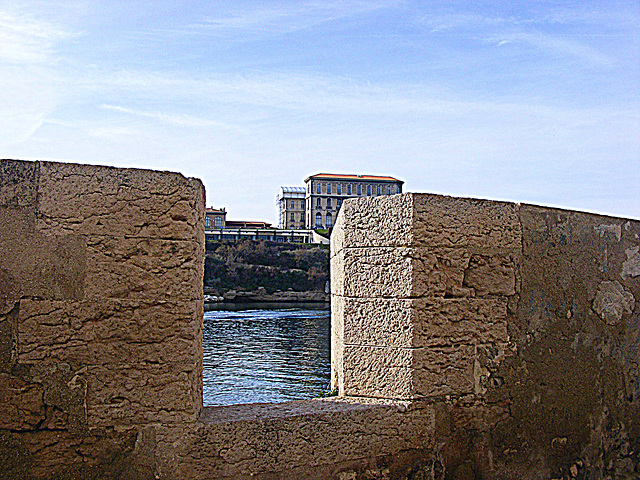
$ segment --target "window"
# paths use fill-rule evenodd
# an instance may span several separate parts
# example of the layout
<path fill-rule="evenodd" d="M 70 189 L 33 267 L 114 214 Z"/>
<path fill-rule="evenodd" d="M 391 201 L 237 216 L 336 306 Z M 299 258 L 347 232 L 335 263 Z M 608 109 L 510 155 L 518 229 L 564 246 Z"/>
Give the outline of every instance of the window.
<path fill-rule="evenodd" d="M 304 213 L 301 213 L 300 216 L 300 222 L 304 223 Z"/>
<path fill-rule="evenodd" d="M 326 192 L 327 194 L 331 194 L 332 187 L 330 183 L 328 183 L 326 188 Z"/>
<path fill-rule="evenodd" d="M 209 217 L 205 217 L 205 225 L 206 227 L 210 227 L 210 219 Z"/>
<path fill-rule="evenodd" d="M 348 184 L 347 187 L 347 195 L 351 195 L 352 193 L 352 188 L 351 184 Z"/>
<path fill-rule="evenodd" d="M 361 195 L 362 193 L 361 185 L 359 183 L 357 186 L 357 195 Z"/>
<path fill-rule="evenodd" d="M 317 208 L 322 208 L 321 198 L 317 198 Z"/>
<path fill-rule="evenodd" d="M 295 207 L 295 201 L 292 200 L 290 203 L 291 203 L 291 209 L 294 209 Z"/>
<path fill-rule="evenodd" d="M 370 197 L 371 193 L 371 185 L 367 185 L 367 195 L 369 195 Z"/>
<path fill-rule="evenodd" d="M 316 193 L 319 194 L 321 193 L 321 185 L 319 182 L 316 187 Z"/>
<path fill-rule="evenodd" d="M 305 201 L 303 200 L 301 200 L 300 205 L 301 209 L 304 209 L 305 207 Z"/>
<path fill-rule="evenodd" d="M 328 198 L 326 202 L 327 209 L 333 208 L 332 207 L 332 202 L 331 198 Z"/>
<path fill-rule="evenodd" d="M 326 216 L 326 227 L 328 228 L 332 227 L 332 217 L 331 213 L 327 213 Z"/>
<path fill-rule="evenodd" d="M 337 184 L 336 189 L 336 193 L 340 195 L 341 193 L 342 195 L 342 186 L 341 184 Z"/>
<path fill-rule="evenodd" d="M 295 221 L 295 217 L 294 213 L 291 213 L 290 217 L 291 221 Z"/>
<path fill-rule="evenodd" d="M 339 210 L 341 207 L 342 203 L 342 199 L 337 199 L 336 204 L 336 208 Z"/>
<path fill-rule="evenodd" d="M 322 216 L 320 212 L 316 213 L 316 224 L 315 222 L 316 227 L 322 227 Z"/>
<path fill-rule="evenodd" d="M 381 187 L 379 184 L 376 189 L 376 195 L 381 195 Z"/>
<path fill-rule="evenodd" d="M 215 217 L 214 220 L 214 227 L 217 228 L 221 228 L 222 226 L 222 219 L 219 217 Z"/>
<path fill-rule="evenodd" d="M 390 195 L 391 193 L 391 186 L 387 186 L 386 189 L 387 195 Z"/>

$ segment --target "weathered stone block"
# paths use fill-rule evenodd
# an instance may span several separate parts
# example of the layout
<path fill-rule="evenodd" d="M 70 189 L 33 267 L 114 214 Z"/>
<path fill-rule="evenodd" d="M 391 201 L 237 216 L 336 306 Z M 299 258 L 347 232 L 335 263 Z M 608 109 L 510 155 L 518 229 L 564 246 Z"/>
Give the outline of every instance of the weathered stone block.
<path fill-rule="evenodd" d="M 157 364 L 145 363 L 94 365 L 87 367 L 87 395 L 86 404 L 88 425 L 93 426 L 136 425 L 134 424 L 189 422 L 195 421 L 202 407 L 201 382 L 202 369 L 201 363 L 179 364 Z"/>
<path fill-rule="evenodd" d="M 35 231 L 35 215 L 31 208 L 12 207 L 0 208 L 0 249 L 3 253 L 0 257 L 0 301 L 10 302 L 24 296 L 34 296 L 53 299 L 81 299 L 84 294 L 84 280 L 86 272 L 86 247 L 84 238 L 78 235 L 48 236 Z"/>
<path fill-rule="evenodd" d="M 412 346 L 419 347 L 450 347 L 458 345 L 475 345 L 493 343 L 504 343 L 509 341 L 507 326 L 508 322 L 507 313 L 507 300 L 503 298 L 480 299 L 474 298 L 448 299 L 435 298 L 433 299 L 418 299 L 411 303 L 411 316 L 413 327 Z"/>
<path fill-rule="evenodd" d="M 341 251 L 330 258 L 330 270 L 331 274 L 330 283 L 332 295 L 344 296 L 345 292 L 345 269 L 344 258 L 345 252 Z"/>
<path fill-rule="evenodd" d="M 473 255 L 469 260 L 469 264 L 464 273 L 464 281 L 463 286 L 473 288 L 477 296 L 496 295 L 510 296 L 516 294 L 516 266 L 515 259 L 509 255 L 497 255 L 493 256 Z"/>
<path fill-rule="evenodd" d="M 408 248 L 383 248 L 354 248 L 344 249 L 342 253 L 344 266 L 344 296 L 355 297 L 392 297 L 401 298 L 413 296 L 413 250 Z M 339 259 L 340 256 L 334 258 Z"/>
<path fill-rule="evenodd" d="M 435 348 L 418 348 L 413 350 L 412 366 L 413 370 L 413 383 L 412 398 L 424 398 L 439 397 L 447 395 L 464 395 L 474 392 L 474 383 L 473 370 L 475 355 L 475 347 L 468 345 L 457 345 Z"/>
<path fill-rule="evenodd" d="M 399 194 L 390 196 L 354 198 L 345 201 L 342 206 L 339 218 L 343 218 L 336 224 L 332 238 L 332 256 L 344 248 L 367 247 L 391 247 L 410 246 L 413 242 L 413 224 L 414 208 L 413 195 L 407 194 Z"/>
<path fill-rule="evenodd" d="M 466 249 L 471 253 L 516 253 L 521 251 L 521 228 L 518 216 L 518 206 L 512 203 L 460 198 L 426 194 L 413 194 L 414 210 L 413 239 L 412 246 L 440 247 Z"/>
<path fill-rule="evenodd" d="M 341 299 L 342 307 L 340 311 L 332 312 L 332 323 L 335 316 L 337 322 L 344 323 L 343 332 L 335 332 L 342 335 L 344 345 L 351 345 L 401 347 L 407 348 L 413 346 L 415 321 L 413 309 L 414 300 L 410 299 L 366 298 L 347 298 Z"/>
<path fill-rule="evenodd" d="M 335 478 L 338 466 L 344 462 L 352 466 L 355 459 L 394 456 L 399 452 L 431 446 L 434 438 L 435 412 L 430 406 L 376 400 L 335 398 L 312 400 L 271 405 L 256 404 L 204 408 L 200 423 L 194 426 L 170 427 L 158 427 L 155 434 L 158 441 L 157 455 L 160 460 L 160 476 L 174 475 L 180 478 L 248 478 L 257 476 L 267 478 Z"/>
<path fill-rule="evenodd" d="M 201 340 L 202 300 L 182 303 L 174 302 L 159 303 L 109 300 L 74 302 L 22 300 L 18 322 L 18 335 L 20 339 L 17 352 L 19 361 L 23 363 L 45 360 L 65 361 L 80 365 L 141 362 L 192 362 L 202 357 Z"/>
<path fill-rule="evenodd" d="M 414 373 L 413 364 L 413 358 L 414 350 L 409 348 L 377 347 L 354 345 L 345 345 L 343 364 L 344 390 L 340 391 L 340 395 L 347 395 L 382 398 L 405 399 L 413 398 L 414 387 L 413 382 Z"/>
<path fill-rule="evenodd" d="M 3 160 L 0 160 L 0 208 L 10 206 L 23 208 L 28 207 L 34 212 L 37 200 L 37 186 L 39 174 L 39 164 L 36 162 L 31 162 L 15 160 Z"/>
<path fill-rule="evenodd" d="M 331 302 L 331 389 L 343 390 L 344 379 L 343 372 L 343 364 L 344 342 L 339 340 L 344 338 L 344 306 L 345 298 L 336 295 L 332 295 Z"/>
<path fill-rule="evenodd" d="M 142 237 L 185 240 L 202 239 L 200 229 L 204 222 L 203 201 L 204 191 L 200 180 L 188 179 L 175 173 L 58 163 L 42 162 L 40 168 L 38 229 L 51 235 L 75 234 L 121 237 Z"/>
<path fill-rule="evenodd" d="M 45 417 L 45 406 L 43 400 L 43 392 L 42 385 L 25 382 L 21 379 L 5 373 L 0 373 L 0 429 L 5 429 L 17 431 L 30 430 L 35 430 Z"/>
<path fill-rule="evenodd" d="M 87 275 L 85 283 L 86 298 L 119 298 L 140 299 L 149 298 L 171 300 L 179 298 L 195 300 L 202 297 L 202 279 L 200 274 L 202 267 L 202 246 L 194 241 L 183 241 L 148 238 L 131 238 L 93 237 L 87 247 Z"/>

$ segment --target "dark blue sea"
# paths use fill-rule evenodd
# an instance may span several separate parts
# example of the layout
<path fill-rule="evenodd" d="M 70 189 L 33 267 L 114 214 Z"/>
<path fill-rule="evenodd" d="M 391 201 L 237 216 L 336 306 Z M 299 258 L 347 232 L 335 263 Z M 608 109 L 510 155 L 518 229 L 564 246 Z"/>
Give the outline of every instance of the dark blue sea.
<path fill-rule="evenodd" d="M 285 308 L 257 308 L 253 306 L 240 306 L 233 310 L 205 311 L 203 337 L 203 398 L 205 406 L 260 402 L 279 402 L 317 397 L 320 393 L 328 391 L 330 379 L 330 313 L 327 305 L 313 306 L 301 304 Z"/>

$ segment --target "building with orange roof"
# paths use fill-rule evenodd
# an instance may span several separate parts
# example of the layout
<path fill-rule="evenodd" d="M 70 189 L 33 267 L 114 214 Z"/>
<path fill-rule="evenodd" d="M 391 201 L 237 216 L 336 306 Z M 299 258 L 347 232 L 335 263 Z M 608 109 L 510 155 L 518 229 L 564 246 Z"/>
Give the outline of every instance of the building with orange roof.
<path fill-rule="evenodd" d="M 402 193 L 403 181 L 389 176 L 321 173 L 305 178 L 305 202 L 306 224 L 307 228 L 332 228 L 343 201 L 348 198 L 356 198 L 362 196 L 376 196 Z"/>

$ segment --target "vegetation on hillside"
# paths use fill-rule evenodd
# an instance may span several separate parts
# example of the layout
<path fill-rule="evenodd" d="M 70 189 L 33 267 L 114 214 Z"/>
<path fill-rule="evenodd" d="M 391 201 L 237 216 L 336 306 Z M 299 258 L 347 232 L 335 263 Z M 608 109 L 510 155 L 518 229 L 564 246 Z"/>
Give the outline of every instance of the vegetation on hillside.
<path fill-rule="evenodd" d="M 250 240 L 224 241 L 208 241 L 206 247 L 204 284 L 206 289 L 221 295 L 230 290 L 245 291 L 252 291 L 262 286 L 269 294 L 278 290 L 309 291 L 324 291 L 329 275 L 328 247 L 324 246 L 281 243 Z"/>

